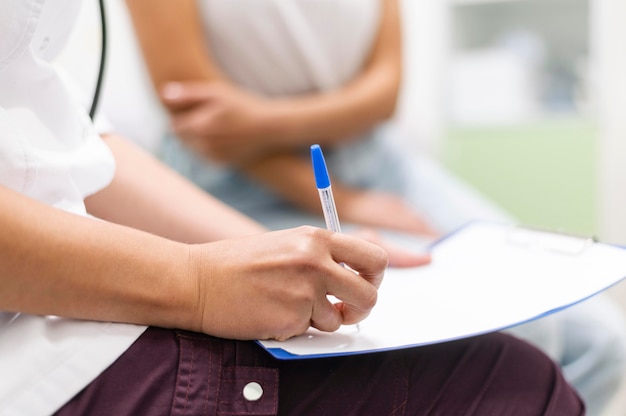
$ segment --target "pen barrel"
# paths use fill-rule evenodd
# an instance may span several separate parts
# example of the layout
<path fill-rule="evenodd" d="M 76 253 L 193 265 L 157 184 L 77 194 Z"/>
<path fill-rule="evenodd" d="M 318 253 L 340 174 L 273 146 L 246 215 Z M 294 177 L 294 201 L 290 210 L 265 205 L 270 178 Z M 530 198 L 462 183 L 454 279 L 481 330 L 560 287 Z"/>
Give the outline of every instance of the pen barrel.
<path fill-rule="evenodd" d="M 318 189 L 322 206 L 323 213 L 327 228 L 328 229 L 335 232 L 341 233 L 340 225 L 331 187 L 330 186 L 326 188 Z"/>

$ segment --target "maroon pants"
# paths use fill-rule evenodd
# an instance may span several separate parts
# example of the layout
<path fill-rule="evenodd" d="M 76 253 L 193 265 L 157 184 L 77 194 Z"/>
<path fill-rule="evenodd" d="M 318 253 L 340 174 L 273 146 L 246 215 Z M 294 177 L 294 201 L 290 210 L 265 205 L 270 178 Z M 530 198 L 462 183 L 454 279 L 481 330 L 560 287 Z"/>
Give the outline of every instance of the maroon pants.
<path fill-rule="evenodd" d="M 224 340 L 189 332 L 150 328 L 117 361 L 59 411 L 58 415 L 209 415 L 375 415 L 584 415 L 583 404 L 552 361 L 533 347 L 512 337 L 497 333 L 436 345 L 395 351 L 337 358 L 289 361 L 277 361 L 254 343 Z"/>

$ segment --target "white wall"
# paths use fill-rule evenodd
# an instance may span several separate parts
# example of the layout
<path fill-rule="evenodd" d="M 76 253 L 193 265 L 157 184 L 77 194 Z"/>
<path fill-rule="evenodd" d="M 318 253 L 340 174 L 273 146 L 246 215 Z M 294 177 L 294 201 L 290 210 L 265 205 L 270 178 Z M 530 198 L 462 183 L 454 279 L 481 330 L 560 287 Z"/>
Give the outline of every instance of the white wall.
<path fill-rule="evenodd" d="M 400 126 L 406 132 L 404 145 L 410 150 L 430 153 L 436 155 L 443 132 L 444 82 L 450 30 L 449 32 L 448 0 L 401 0 L 402 11 L 404 42 L 404 78 L 403 93 L 400 99 L 397 116 Z"/>
<path fill-rule="evenodd" d="M 626 0 L 596 0 L 593 4 L 592 14 L 593 18 L 593 50 L 597 64 L 595 81 L 598 93 L 600 130 L 601 134 L 598 152 L 598 191 L 600 238 L 604 241 L 626 245 L 626 46 Z"/>

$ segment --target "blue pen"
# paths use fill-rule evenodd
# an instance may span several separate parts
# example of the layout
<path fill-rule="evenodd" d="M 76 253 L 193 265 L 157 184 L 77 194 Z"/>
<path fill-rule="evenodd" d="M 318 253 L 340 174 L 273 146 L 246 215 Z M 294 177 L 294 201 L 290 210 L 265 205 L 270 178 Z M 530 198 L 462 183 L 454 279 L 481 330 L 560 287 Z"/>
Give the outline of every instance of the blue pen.
<path fill-rule="evenodd" d="M 329 176 L 327 166 L 321 149 L 319 145 L 315 144 L 310 147 L 313 167 L 315 179 L 321 202 L 324 217 L 327 229 L 341 234 L 341 230 Z M 339 263 L 345 268 L 357 274 L 357 272 L 344 263 Z M 360 333 L 360 324 L 356 323 L 353 327 Z"/>
<path fill-rule="evenodd" d="M 316 144 L 311 146 L 311 155 L 315 179 L 322 206 L 323 213 L 327 228 L 332 231 L 340 233 L 341 231 L 340 225 L 334 200 L 330 180 L 326 163 L 321 149 L 319 145 Z"/>

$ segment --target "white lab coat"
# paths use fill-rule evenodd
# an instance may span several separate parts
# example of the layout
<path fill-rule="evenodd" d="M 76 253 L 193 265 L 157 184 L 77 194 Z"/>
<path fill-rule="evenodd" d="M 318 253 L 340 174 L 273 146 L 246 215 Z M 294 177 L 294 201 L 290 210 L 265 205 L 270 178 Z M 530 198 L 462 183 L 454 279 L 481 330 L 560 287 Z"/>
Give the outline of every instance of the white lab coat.
<path fill-rule="evenodd" d="M 81 3 L 74 0 L 3 0 L 0 4 L 0 184 L 44 203 L 81 215 L 87 215 L 82 199 L 107 185 L 113 177 L 115 165 L 111 154 L 94 129 L 85 111 L 70 94 L 57 70 L 49 61 L 61 50 L 79 10 Z M 141 326 L 69 320 L 55 317 L 0 312 L 0 415 L 43 415 L 52 413 L 69 400 L 119 357 L 146 328 Z"/>

